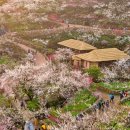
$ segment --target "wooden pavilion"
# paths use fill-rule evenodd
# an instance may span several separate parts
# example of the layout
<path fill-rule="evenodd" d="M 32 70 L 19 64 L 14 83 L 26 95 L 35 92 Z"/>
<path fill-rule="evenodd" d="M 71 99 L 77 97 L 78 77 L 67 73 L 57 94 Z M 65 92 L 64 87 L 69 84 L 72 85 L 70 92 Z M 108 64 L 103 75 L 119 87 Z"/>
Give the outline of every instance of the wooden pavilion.
<path fill-rule="evenodd" d="M 80 67 L 85 68 L 89 68 L 93 66 L 97 66 L 98 67 L 100 63 L 105 62 L 115 61 L 125 58 L 130 58 L 130 56 L 126 54 L 122 51 L 121 51 L 116 48 L 109 48 L 105 49 L 97 49 L 92 51 L 88 53 L 81 54 L 75 55 L 73 57 L 72 56 L 73 64 L 77 69 L 77 67 L 80 68 Z"/>
<path fill-rule="evenodd" d="M 92 46 L 89 44 L 82 41 L 71 39 L 67 40 L 66 40 L 58 43 L 58 44 L 63 46 L 69 48 L 73 49 L 76 53 L 77 54 L 88 52 L 89 52 L 96 49 L 96 47 Z"/>

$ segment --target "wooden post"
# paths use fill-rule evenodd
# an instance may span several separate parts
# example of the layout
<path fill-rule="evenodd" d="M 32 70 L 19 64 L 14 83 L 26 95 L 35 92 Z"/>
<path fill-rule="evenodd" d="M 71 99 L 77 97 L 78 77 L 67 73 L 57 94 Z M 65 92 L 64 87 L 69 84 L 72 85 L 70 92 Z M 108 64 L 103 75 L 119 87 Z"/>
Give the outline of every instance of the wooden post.
<path fill-rule="evenodd" d="M 87 62 L 87 69 L 91 68 L 90 67 L 90 62 L 89 61 L 85 61 Z"/>

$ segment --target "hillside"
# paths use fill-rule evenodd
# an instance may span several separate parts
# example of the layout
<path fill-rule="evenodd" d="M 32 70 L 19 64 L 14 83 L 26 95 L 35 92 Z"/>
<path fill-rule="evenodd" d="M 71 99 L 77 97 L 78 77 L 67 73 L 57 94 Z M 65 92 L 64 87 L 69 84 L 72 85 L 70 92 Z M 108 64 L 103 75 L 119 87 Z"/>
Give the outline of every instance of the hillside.
<path fill-rule="evenodd" d="M 62 0 L 0 0 L 0 130 L 27 130 L 26 127 L 33 127 L 28 130 L 40 130 L 43 125 L 52 127 L 46 130 L 129 130 L 130 128 L 130 75 L 130 4 L 129 0 Z"/>

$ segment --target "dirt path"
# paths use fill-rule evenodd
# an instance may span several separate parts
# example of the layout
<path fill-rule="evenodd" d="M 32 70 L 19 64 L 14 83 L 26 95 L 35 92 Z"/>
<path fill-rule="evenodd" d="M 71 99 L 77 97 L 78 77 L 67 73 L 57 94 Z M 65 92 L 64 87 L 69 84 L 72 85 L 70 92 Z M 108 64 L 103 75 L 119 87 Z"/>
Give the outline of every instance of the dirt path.
<path fill-rule="evenodd" d="M 36 65 L 43 65 L 41 64 L 45 63 L 46 59 L 45 61 L 45 57 L 42 53 L 38 52 L 37 52 L 38 51 L 30 47 L 28 47 L 28 46 L 21 43 L 22 41 L 21 40 L 17 38 L 17 41 L 14 41 L 16 40 L 12 38 L 10 34 L 6 34 L 0 37 L 2 38 L 0 40 L 3 41 L 1 40 L 6 41 L 12 43 L 24 50 L 24 51 L 28 53 L 29 49 L 30 50 L 34 52 L 36 52 L 38 53 L 34 54 L 34 60 L 35 58 L 34 63 Z"/>
<path fill-rule="evenodd" d="M 80 25 L 72 24 L 68 24 L 52 21 L 59 24 L 61 25 L 61 26 L 57 28 L 49 29 L 32 30 L 27 31 L 23 31 L 23 32 L 25 35 L 34 36 L 34 34 L 37 38 L 37 36 L 41 36 L 41 34 L 46 36 L 47 35 L 56 34 L 61 32 L 65 30 L 72 31 L 70 30 L 77 29 L 82 29 L 87 32 L 95 32 L 100 31 L 102 34 L 111 35 L 111 34 L 119 36 L 122 35 L 130 35 L 130 30 L 113 29 L 106 29 L 93 27 Z"/>
<path fill-rule="evenodd" d="M 35 65 L 43 65 L 41 64 L 45 63 L 45 57 L 42 53 L 38 52 L 34 55 L 34 59 L 36 59 L 34 61 Z M 27 50 L 36 51 L 34 52 L 38 51 L 34 49 L 25 45 L 17 43 L 14 44 L 18 46 L 21 48 L 27 52 L 29 51 Z"/>
<path fill-rule="evenodd" d="M 69 24 L 60 22 L 60 20 L 58 21 L 59 20 L 55 21 L 50 19 L 51 22 L 54 22 L 61 25 L 62 27 L 66 28 L 70 27 L 71 28 L 84 28 L 84 29 L 92 31 L 96 31 L 100 30 L 104 32 L 111 33 L 117 35 L 130 34 L 130 30 L 117 29 L 113 29 L 107 28 L 109 29 L 101 28 L 96 27 L 98 28 L 89 26 L 74 24 Z"/>
<path fill-rule="evenodd" d="M 130 112 L 130 108 L 127 106 L 126 106 L 119 104 L 120 100 L 119 96 L 115 95 L 115 98 L 113 103 L 110 103 L 110 104 L 109 108 L 105 107 L 103 111 L 101 110 L 96 109 L 96 111 L 92 111 L 91 114 L 92 116 L 96 118 L 96 122 L 94 123 L 99 124 L 103 123 L 107 124 L 105 123 L 109 124 L 111 120 L 112 121 L 114 119 L 118 120 L 117 119 L 122 113 L 126 112 Z M 109 94 L 99 90 L 98 90 L 94 92 L 96 93 L 94 94 L 98 94 L 99 96 L 99 101 L 102 97 L 104 101 L 110 100 L 109 99 Z M 87 114 L 89 113 L 84 113 Z"/>
<path fill-rule="evenodd" d="M 109 93 L 106 93 L 102 91 L 97 90 L 96 93 L 100 94 L 99 95 L 99 99 L 103 98 L 105 101 L 110 100 L 109 95 Z M 113 106 L 119 108 L 116 106 L 119 106 L 120 98 L 118 95 L 114 95 L 114 102 L 112 104 Z"/>

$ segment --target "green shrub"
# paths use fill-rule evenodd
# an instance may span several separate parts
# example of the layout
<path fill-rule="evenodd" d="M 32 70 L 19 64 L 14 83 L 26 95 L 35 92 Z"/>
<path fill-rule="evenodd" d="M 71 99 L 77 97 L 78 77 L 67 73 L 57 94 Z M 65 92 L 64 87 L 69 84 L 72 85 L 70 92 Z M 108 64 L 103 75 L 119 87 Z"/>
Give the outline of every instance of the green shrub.
<path fill-rule="evenodd" d="M 57 107 L 62 107 L 62 106 L 66 99 L 65 98 L 60 96 L 58 98 L 56 94 L 54 98 L 54 95 L 51 95 L 51 96 L 47 101 L 46 107 L 48 108 L 52 107 L 59 108 Z"/>
<path fill-rule="evenodd" d="M 10 107 L 11 105 L 11 100 L 8 99 L 2 95 L 0 95 L 0 107 Z"/>
<path fill-rule="evenodd" d="M 52 107 L 49 111 L 50 114 L 56 117 L 60 116 L 57 110 L 58 109 L 56 109 Z"/>
<path fill-rule="evenodd" d="M 100 68 L 99 68 L 95 66 L 94 66 L 90 68 L 86 70 L 85 70 L 89 75 L 89 76 L 93 77 L 94 82 L 100 81 L 99 80 L 103 75 L 101 72 Z"/>
<path fill-rule="evenodd" d="M 0 64 L 8 64 L 10 59 L 9 58 L 8 56 L 1 56 L 0 60 Z"/>
<path fill-rule="evenodd" d="M 40 105 L 37 98 L 33 99 L 32 101 L 28 101 L 27 104 L 28 109 L 31 111 L 35 111 L 39 109 L 40 107 Z"/>

